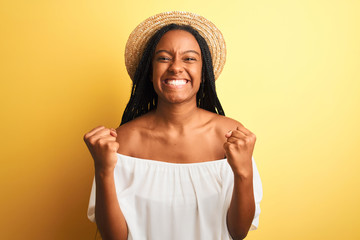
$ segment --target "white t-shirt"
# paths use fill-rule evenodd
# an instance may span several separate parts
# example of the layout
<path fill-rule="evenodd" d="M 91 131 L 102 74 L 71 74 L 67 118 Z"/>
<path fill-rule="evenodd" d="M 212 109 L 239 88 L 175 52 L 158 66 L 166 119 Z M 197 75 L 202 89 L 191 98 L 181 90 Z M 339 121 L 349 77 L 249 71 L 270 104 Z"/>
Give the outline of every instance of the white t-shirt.
<path fill-rule="evenodd" d="M 128 225 L 128 240 L 216 240 L 231 239 L 227 229 L 226 216 L 231 200 L 233 189 L 233 172 L 226 159 L 197 163 L 169 163 L 160 161 L 136 158 L 117 153 L 118 161 L 114 170 L 115 186 L 119 205 Z M 253 175 L 253 184 L 255 203 L 255 214 L 250 230 L 257 229 L 259 223 L 260 203 L 262 196 L 262 185 L 256 165 L 252 157 Z M 96 187 L 94 178 L 87 215 L 91 222 L 95 222 L 95 195 Z"/>

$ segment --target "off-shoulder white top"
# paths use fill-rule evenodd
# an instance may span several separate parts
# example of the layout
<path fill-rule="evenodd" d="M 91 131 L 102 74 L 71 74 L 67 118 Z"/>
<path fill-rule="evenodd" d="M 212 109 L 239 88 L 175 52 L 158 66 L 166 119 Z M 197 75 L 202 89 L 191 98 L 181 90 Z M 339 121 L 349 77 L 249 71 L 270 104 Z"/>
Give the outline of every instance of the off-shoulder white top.
<path fill-rule="evenodd" d="M 131 157 L 117 153 L 118 161 L 114 170 L 115 186 L 119 205 L 128 225 L 128 240 L 216 240 L 231 239 L 227 229 L 226 216 L 231 200 L 233 189 L 233 172 L 226 159 L 196 163 L 174 163 Z M 252 157 L 253 171 L 253 185 L 256 209 L 250 230 L 257 229 L 259 223 L 260 203 L 262 196 L 262 183 L 254 160 Z M 95 221 L 95 195 L 96 187 L 94 178 L 87 214 L 89 219 L 93 222 Z"/>

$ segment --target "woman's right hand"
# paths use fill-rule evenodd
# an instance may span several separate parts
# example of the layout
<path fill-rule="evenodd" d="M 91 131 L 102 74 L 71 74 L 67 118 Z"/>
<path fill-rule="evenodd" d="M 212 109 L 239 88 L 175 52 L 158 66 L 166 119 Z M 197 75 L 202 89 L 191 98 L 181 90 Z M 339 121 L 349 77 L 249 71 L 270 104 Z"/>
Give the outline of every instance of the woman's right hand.
<path fill-rule="evenodd" d="M 107 174 L 112 173 L 114 169 L 118 159 L 116 154 L 119 148 L 119 144 L 116 140 L 117 134 L 115 129 L 110 129 L 103 126 L 99 126 L 84 135 L 84 140 L 92 156 L 94 161 L 95 171 L 99 173 Z"/>

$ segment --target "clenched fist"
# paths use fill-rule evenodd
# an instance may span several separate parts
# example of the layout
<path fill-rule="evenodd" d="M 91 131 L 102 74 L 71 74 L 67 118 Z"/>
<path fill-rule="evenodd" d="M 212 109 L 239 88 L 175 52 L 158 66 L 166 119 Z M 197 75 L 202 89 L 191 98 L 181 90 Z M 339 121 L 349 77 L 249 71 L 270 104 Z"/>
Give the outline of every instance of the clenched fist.
<path fill-rule="evenodd" d="M 228 140 L 224 143 L 224 147 L 228 162 L 232 169 L 234 173 L 234 175 L 247 178 L 252 176 L 252 155 L 256 139 L 256 136 L 242 125 L 239 125 L 236 130 L 232 130 L 225 134 L 226 139 Z"/>
<path fill-rule="evenodd" d="M 116 140 L 117 134 L 114 129 L 105 128 L 104 126 L 100 126 L 95 128 L 89 132 L 84 135 L 84 140 L 92 156 L 94 161 L 95 171 L 107 174 L 107 173 L 111 173 L 114 169 L 117 162 L 117 156 L 116 154 L 119 148 L 119 144 Z"/>

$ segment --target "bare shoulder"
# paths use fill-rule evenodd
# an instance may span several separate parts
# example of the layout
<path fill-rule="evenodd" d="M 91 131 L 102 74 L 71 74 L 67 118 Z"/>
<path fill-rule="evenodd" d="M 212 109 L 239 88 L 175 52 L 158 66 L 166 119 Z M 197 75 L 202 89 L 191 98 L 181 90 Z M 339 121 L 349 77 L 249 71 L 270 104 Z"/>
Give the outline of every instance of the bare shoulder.
<path fill-rule="evenodd" d="M 237 120 L 233 119 L 232 118 L 220 115 L 217 116 L 219 116 L 217 120 L 218 124 L 221 128 L 221 126 L 228 128 L 230 130 L 235 128 L 239 126 L 242 126 L 243 124 Z"/>
<path fill-rule="evenodd" d="M 119 148 L 118 152 L 125 155 L 130 155 L 135 149 L 141 139 L 141 136 L 142 130 L 146 129 L 146 119 L 148 118 L 148 114 L 146 114 L 119 126 L 116 130 L 117 134 L 117 138 L 116 140 L 119 144 Z"/>
<path fill-rule="evenodd" d="M 217 114 L 211 112 L 207 112 L 210 117 L 212 125 L 219 131 L 224 132 L 225 130 L 225 133 L 224 134 L 229 131 L 235 129 L 239 126 L 243 126 L 244 125 L 240 122 L 232 118 Z"/>

